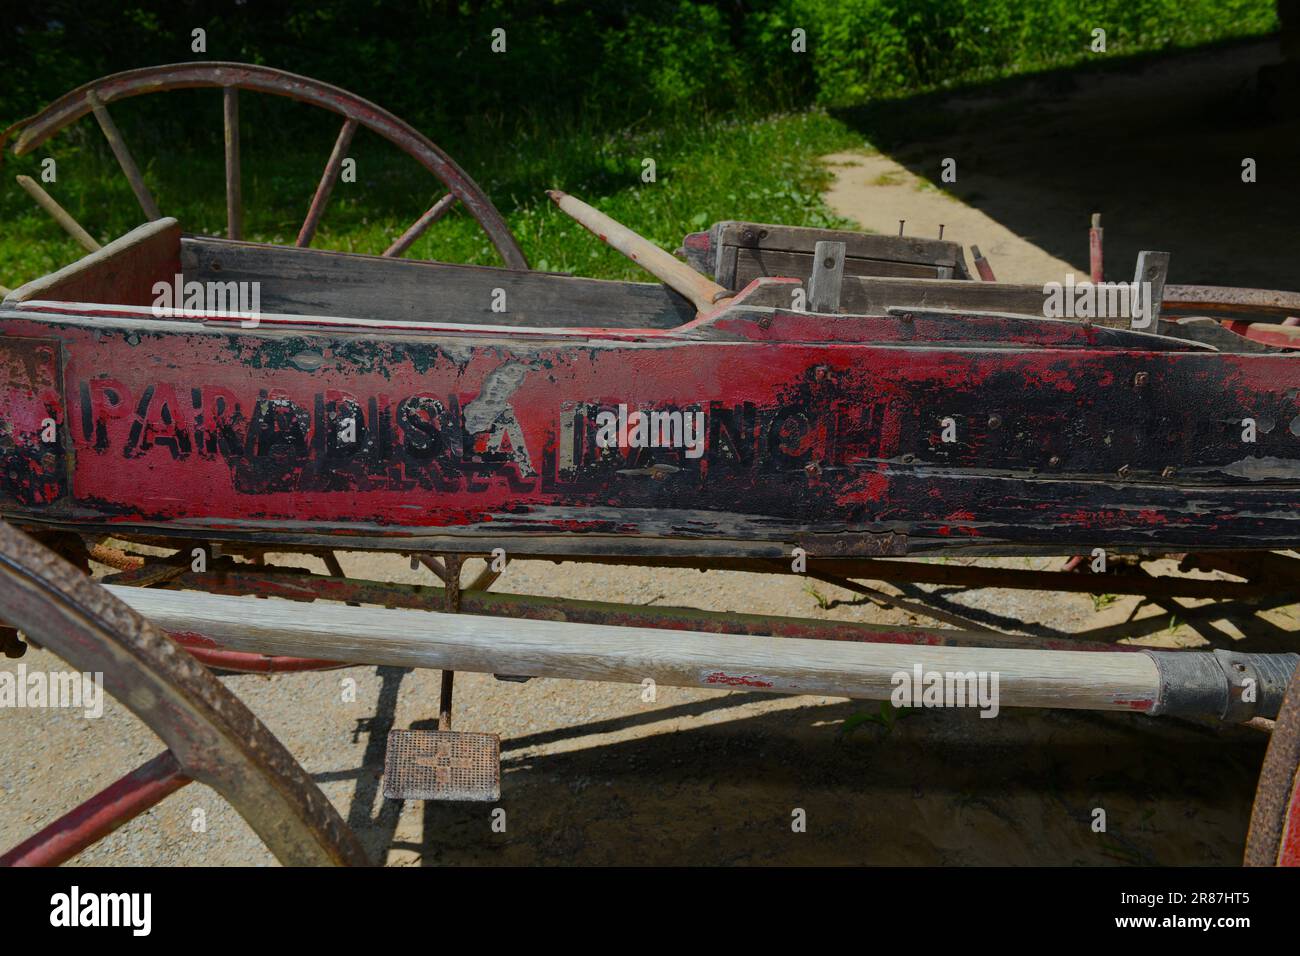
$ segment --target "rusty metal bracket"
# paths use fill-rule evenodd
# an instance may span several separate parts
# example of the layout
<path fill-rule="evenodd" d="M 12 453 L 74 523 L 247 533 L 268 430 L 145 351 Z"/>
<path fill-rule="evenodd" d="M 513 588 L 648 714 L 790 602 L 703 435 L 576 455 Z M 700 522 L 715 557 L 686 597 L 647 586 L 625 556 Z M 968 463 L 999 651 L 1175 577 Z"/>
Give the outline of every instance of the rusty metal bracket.
<path fill-rule="evenodd" d="M 1151 714 L 1197 717 L 1214 717 L 1226 722 L 1244 723 L 1256 717 L 1275 718 L 1282 704 L 1287 685 L 1300 662 L 1300 653 L 1275 654 L 1243 653 L 1219 649 L 1211 653 L 1190 653 L 1182 651 L 1143 650 L 1157 665 L 1161 689 Z"/>

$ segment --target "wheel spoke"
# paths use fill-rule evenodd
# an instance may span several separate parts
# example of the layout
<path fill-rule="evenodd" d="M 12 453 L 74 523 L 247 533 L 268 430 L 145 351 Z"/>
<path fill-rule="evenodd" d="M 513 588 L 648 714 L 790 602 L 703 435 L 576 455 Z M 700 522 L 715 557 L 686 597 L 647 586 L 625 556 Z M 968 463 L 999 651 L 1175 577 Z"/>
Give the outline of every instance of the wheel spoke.
<path fill-rule="evenodd" d="M 244 818 L 279 860 L 291 866 L 366 862 L 365 851 L 334 808 L 279 740 L 202 665 L 90 578 L 5 522 L 0 521 L 0 619 L 28 634 L 34 642 L 66 660 L 76 671 L 102 675 L 103 687 L 163 739 L 183 773 L 216 789 Z"/>
<path fill-rule="evenodd" d="M 109 103 L 135 96 L 185 88 L 233 88 L 285 97 L 311 104 L 350 120 L 350 127 L 363 126 L 420 162 L 448 188 L 483 230 L 509 269 L 527 270 L 528 262 L 504 219 L 476 182 L 430 139 L 379 106 L 337 87 L 270 67 L 222 62 L 191 62 L 143 68 L 105 76 L 72 90 L 11 130 L 18 133 L 13 148 L 16 155 L 26 155 L 50 137 L 92 110 L 87 94 L 93 92 Z M 309 245 L 316 225 L 305 223 L 298 245 Z M 312 205 L 323 210 L 324 201 Z"/>
<path fill-rule="evenodd" d="M 174 755 L 169 749 L 148 761 L 0 857 L 0 867 L 59 866 L 190 782 L 191 778 L 182 771 Z"/>
<path fill-rule="evenodd" d="M 442 218 L 455 202 L 456 198 L 453 194 L 449 193 L 441 198 L 400 236 L 392 244 L 382 255 L 386 257 L 398 257 L 404 254 L 424 233 L 432 225 Z"/>
<path fill-rule="evenodd" d="M 349 117 L 341 128 L 304 222 L 296 241 L 298 247 L 310 247 L 321 216 L 333 190 L 344 156 L 358 125 L 357 120 Z"/>
<path fill-rule="evenodd" d="M 86 98 L 121 168 L 137 198 L 148 220 L 154 221 L 163 218 L 160 210 L 145 183 L 137 166 L 108 111 L 94 90 L 86 93 Z"/>
<path fill-rule="evenodd" d="M 15 178 L 19 184 L 45 212 L 49 214 L 57 223 L 85 249 L 90 252 L 97 251 L 101 246 L 74 218 L 37 183 L 28 176 L 19 175 Z"/>
<path fill-rule="evenodd" d="M 238 99 L 238 87 L 224 87 L 223 92 L 224 137 L 228 230 L 228 239 L 237 240 L 242 239 L 242 207 Z"/>

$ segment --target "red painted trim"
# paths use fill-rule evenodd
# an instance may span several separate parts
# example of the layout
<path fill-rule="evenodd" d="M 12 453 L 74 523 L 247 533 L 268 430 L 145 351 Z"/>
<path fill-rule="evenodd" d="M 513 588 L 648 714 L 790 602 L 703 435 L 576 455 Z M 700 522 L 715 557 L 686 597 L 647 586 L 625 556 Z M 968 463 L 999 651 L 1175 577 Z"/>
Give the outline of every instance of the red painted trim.
<path fill-rule="evenodd" d="M 1279 849 L 1277 862 L 1278 866 L 1300 867 L 1300 768 L 1293 779 L 1289 805 Z"/>
<path fill-rule="evenodd" d="M 0 867 L 59 866 L 190 782 L 170 751 L 165 751 L 60 818 L 0 858 Z"/>
<path fill-rule="evenodd" d="M 170 632 L 170 636 L 180 644 L 193 656 L 202 663 L 211 668 L 244 673 L 281 673 L 325 670 L 351 666 L 343 662 L 283 656 L 269 656 L 256 653 L 233 651 L 221 648 L 208 638 L 192 633 Z"/>

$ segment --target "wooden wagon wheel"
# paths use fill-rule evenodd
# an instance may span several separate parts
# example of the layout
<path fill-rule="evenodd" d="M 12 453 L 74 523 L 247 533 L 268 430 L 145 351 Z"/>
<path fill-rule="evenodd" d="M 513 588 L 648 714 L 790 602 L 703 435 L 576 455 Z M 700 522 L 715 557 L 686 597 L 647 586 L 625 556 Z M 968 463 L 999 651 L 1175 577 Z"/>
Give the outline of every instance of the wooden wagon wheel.
<path fill-rule="evenodd" d="M 104 688 L 142 720 L 169 746 L 164 752 L 0 858 L 0 865 L 50 865 L 62 863 L 193 779 L 208 784 L 232 804 L 280 861 L 287 865 L 359 865 L 367 862 L 362 846 L 328 800 L 280 741 L 203 666 L 164 634 L 77 569 L 5 522 L 0 521 L 0 620 L 22 630 L 82 673 L 103 673 Z"/>
<path fill-rule="evenodd" d="M 384 257 L 400 256 L 434 223 L 444 216 L 456 201 L 462 203 L 490 239 L 508 268 L 528 269 L 528 263 L 500 213 L 473 179 L 431 140 L 389 112 L 360 97 L 329 84 L 269 67 L 227 62 L 192 62 L 136 69 L 107 76 L 73 90 L 34 115 L 0 133 L 0 150 L 16 134 L 13 152 L 19 156 L 27 154 L 56 133 L 90 112 L 95 116 L 148 220 L 162 219 L 162 214 L 106 107 L 111 103 L 142 94 L 190 88 L 220 88 L 223 92 L 228 238 L 242 239 L 242 204 L 238 109 L 239 89 L 291 98 L 317 106 L 344 117 L 342 126 L 295 242 L 298 247 L 310 246 L 357 127 L 369 129 L 413 157 L 445 185 L 449 191 L 388 246 Z M 20 177 L 21 184 L 52 217 L 90 252 L 99 246 L 33 179 Z"/>
<path fill-rule="evenodd" d="M 1279 866 L 1300 867 L 1300 669 L 1296 669 L 1291 681 L 1274 726 L 1263 764 L 1249 827 L 1244 861 L 1247 866 Z"/>

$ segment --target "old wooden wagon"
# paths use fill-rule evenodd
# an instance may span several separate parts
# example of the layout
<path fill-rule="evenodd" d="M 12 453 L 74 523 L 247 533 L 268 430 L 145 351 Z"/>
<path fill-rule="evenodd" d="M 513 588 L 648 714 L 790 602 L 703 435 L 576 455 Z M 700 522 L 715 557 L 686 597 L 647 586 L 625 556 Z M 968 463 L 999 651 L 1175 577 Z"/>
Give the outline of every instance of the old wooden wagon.
<path fill-rule="evenodd" d="M 393 732 L 386 792 L 401 798 L 494 799 L 499 785 L 496 738 L 450 729 L 455 670 L 888 699 L 898 673 L 997 671 L 1002 706 L 1087 708 L 1263 724 L 1273 731 L 1251 828 L 1248 863 L 1300 863 L 1300 705 L 1295 654 L 1159 650 L 982 631 L 942 607 L 914 605 L 859 583 L 860 579 L 1249 600 L 1298 588 L 1300 370 L 1294 293 L 1165 285 L 1166 254 L 1143 254 L 1128 306 L 1049 318 L 1053 290 L 974 279 L 956 243 L 730 221 L 684 239 L 682 263 L 563 193 L 555 201 L 665 283 L 606 282 L 530 270 L 503 219 L 470 177 L 426 138 L 377 106 L 328 85 L 260 66 L 194 62 L 117 74 L 75 90 L 3 135 L 23 155 L 86 114 L 95 114 L 143 208 L 147 223 L 101 248 L 36 182 L 22 183 L 89 251 L 84 259 L 9 292 L 0 308 L 0 615 L 7 653 L 21 654 L 24 636 L 90 672 L 167 743 L 169 750 L 1 858 L 8 864 L 58 863 L 193 778 L 217 788 L 285 863 L 364 863 L 358 841 L 288 752 L 207 669 L 271 671 L 367 663 L 442 669 L 440 730 Z M 562 600 L 490 591 L 504 561 L 559 560 L 807 574 L 959 626 L 928 630 Z M 134 95 L 191 87 L 221 89 L 226 125 L 228 236 L 189 235 L 157 207 L 106 107 Z M 238 91 L 287 96 L 340 114 L 343 126 L 294 247 L 242 241 Z M 449 191 L 380 257 L 310 248 L 353 133 L 362 126 L 384 137 L 436 174 Z M 411 244 L 457 202 L 484 227 L 505 267 L 402 260 Z M 405 553 L 441 579 L 435 588 L 346 578 L 334 553 L 342 548 Z M 952 554 L 1112 557 L 1103 586 L 1091 574 L 928 563 L 906 558 Z M 1174 553 L 1190 568 L 1228 572 L 1235 580 L 1149 576 L 1140 562 Z M 265 564 L 266 551 L 321 556 L 329 575 Z M 465 558 L 486 557 L 489 569 L 463 584 Z"/>

